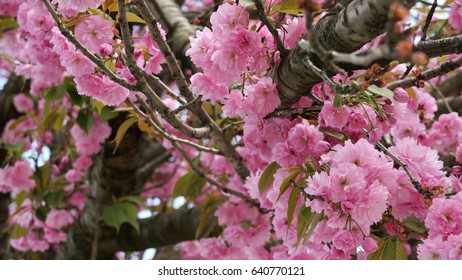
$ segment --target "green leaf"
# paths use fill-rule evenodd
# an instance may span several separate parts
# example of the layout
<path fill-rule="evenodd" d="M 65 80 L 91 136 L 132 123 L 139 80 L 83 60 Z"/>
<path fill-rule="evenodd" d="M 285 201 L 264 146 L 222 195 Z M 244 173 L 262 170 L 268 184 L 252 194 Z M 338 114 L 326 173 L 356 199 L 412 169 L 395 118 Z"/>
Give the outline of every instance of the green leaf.
<path fill-rule="evenodd" d="M 386 88 L 382 88 L 378 87 L 375 85 L 370 85 L 367 90 L 372 93 L 377 95 L 385 97 L 391 100 L 392 101 L 394 101 L 394 92 Z"/>
<path fill-rule="evenodd" d="M 59 127 L 63 124 L 58 122 L 64 119 L 62 117 L 63 111 L 59 110 L 54 110 L 45 115 L 45 117 L 43 121 L 42 121 L 37 129 L 39 132 L 43 132 L 55 127 Z"/>
<path fill-rule="evenodd" d="M 65 82 L 66 88 L 72 103 L 77 106 L 82 107 L 84 99 L 84 98 L 82 95 L 78 94 L 78 92 L 73 82 L 65 79 Z"/>
<path fill-rule="evenodd" d="M 338 93 L 337 93 L 334 98 L 333 102 L 333 106 L 336 108 L 341 108 L 342 106 L 342 95 Z"/>
<path fill-rule="evenodd" d="M 84 109 L 79 110 L 78 115 L 76 121 L 79 126 L 83 130 L 88 134 L 89 131 L 94 122 L 93 114 L 91 110 L 91 109 L 86 108 Z"/>
<path fill-rule="evenodd" d="M 250 6 L 254 5 L 254 2 L 251 0 L 240 0 L 239 2 L 240 4 L 244 4 L 246 6 Z"/>
<path fill-rule="evenodd" d="M 146 198 L 139 196 L 122 196 L 117 198 L 117 202 L 130 202 L 137 205 L 144 206 L 146 205 Z"/>
<path fill-rule="evenodd" d="M 408 260 L 407 255 L 405 250 L 404 245 L 397 236 L 388 236 L 382 239 L 379 239 L 378 244 L 378 249 L 367 257 L 368 260 Z"/>
<path fill-rule="evenodd" d="M 113 0 L 105 0 L 102 4 L 103 11 L 109 10 L 107 11 L 111 12 L 114 12 L 118 10 L 117 2 Z"/>
<path fill-rule="evenodd" d="M 19 141 L 12 145 L 6 145 L 4 146 L 10 154 L 11 154 L 15 155 L 19 157 L 23 154 L 24 150 L 24 141 Z"/>
<path fill-rule="evenodd" d="M 304 238 L 304 242 L 308 241 L 310 237 L 317 225 L 324 217 L 324 211 L 320 212 L 322 213 L 316 213 L 311 222 L 309 226 L 309 229 L 306 234 Z"/>
<path fill-rule="evenodd" d="M 287 14 L 296 15 L 296 16 L 303 12 L 303 8 L 300 7 L 295 0 L 283 0 L 280 4 L 273 7 L 272 10 L 274 12 L 286 13 Z"/>
<path fill-rule="evenodd" d="M 296 230 L 298 242 L 296 243 L 300 243 L 299 242 L 303 236 L 303 235 L 307 230 L 316 212 L 312 212 L 310 207 L 307 207 L 303 204 L 299 210 L 299 213 L 297 219 L 297 228 Z"/>
<path fill-rule="evenodd" d="M 39 188 L 39 191 L 47 190 L 49 188 L 51 172 L 51 166 L 49 162 L 38 168 L 34 175 L 35 180 L 36 178 L 36 183 Z"/>
<path fill-rule="evenodd" d="M 241 221 L 240 224 L 243 229 L 247 229 L 251 227 L 252 223 L 251 225 L 251 221 L 245 220 L 243 221 Z"/>
<path fill-rule="evenodd" d="M 342 141 L 346 141 L 350 138 L 345 133 L 341 132 L 326 130 L 327 129 L 322 129 L 322 132 L 326 135 L 337 138 L 338 139 Z"/>
<path fill-rule="evenodd" d="M 42 221 L 46 221 L 45 220 L 47 216 L 50 211 L 50 207 L 49 207 L 45 205 L 37 208 L 35 212 L 38 219 Z"/>
<path fill-rule="evenodd" d="M 187 201 L 190 202 L 194 200 L 201 194 L 202 190 L 205 185 L 206 181 L 205 179 L 200 177 L 194 172 L 190 171 L 178 179 L 174 187 L 173 193 L 173 197 L 184 196 Z"/>
<path fill-rule="evenodd" d="M 57 132 L 61 132 L 64 123 L 66 118 L 66 113 L 63 111 L 59 111 L 59 113 L 52 126 L 52 129 L 56 131 Z"/>
<path fill-rule="evenodd" d="M 295 171 L 286 178 L 283 181 L 280 187 L 280 191 L 277 199 L 278 201 L 287 190 L 291 184 L 291 180 L 295 180 L 296 177 L 300 174 L 300 170 L 296 169 L 298 170 Z"/>
<path fill-rule="evenodd" d="M 120 203 L 116 203 L 111 206 L 105 206 L 103 210 L 103 220 L 108 226 L 115 227 L 117 232 L 118 233 L 122 224 L 127 223 L 131 224 L 137 231 L 138 233 L 140 232 L 139 223 L 137 219 L 137 215 L 138 211 L 137 207 L 134 204 L 126 202 L 122 202 Z"/>
<path fill-rule="evenodd" d="M 378 247 L 376 251 L 373 252 L 368 255 L 367 260 L 380 260 L 382 259 L 383 251 L 385 247 L 385 239 L 379 238 L 371 235 L 371 237 L 375 239 L 377 242 Z"/>
<path fill-rule="evenodd" d="M 213 215 L 218 206 L 222 204 L 227 199 L 225 197 L 216 193 L 211 194 L 207 195 L 205 199 L 199 206 L 202 210 L 202 215 L 195 233 L 195 237 L 196 239 L 200 238 L 204 230 L 206 230 L 206 226 L 208 225 L 208 229 L 205 233 L 204 237 L 206 238 L 216 224 L 216 219 Z M 214 219 L 211 223 L 210 221 L 211 216 Z"/>
<path fill-rule="evenodd" d="M 90 14 L 97 15 L 101 15 L 105 14 L 100 10 L 98 9 L 94 9 L 90 8 L 92 9 L 88 9 L 88 11 Z"/>
<path fill-rule="evenodd" d="M 43 93 L 43 97 L 44 97 L 46 101 L 51 102 L 59 100 L 61 100 L 66 92 L 67 91 L 65 86 L 61 85 L 62 86 L 53 87 Z"/>
<path fill-rule="evenodd" d="M 385 245 L 383 252 L 382 259 L 385 260 L 408 260 L 407 256 L 403 243 L 395 236 L 391 236 L 393 237 L 388 238 Z"/>
<path fill-rule="evenodd" d="M 126 12 L 126 17 L 128 22 L 135 23 L 145 24 L 145 21 L 141 18 L 135 14 L 131 12 Z M 117 17 L 117 22 L 118 20 L 118 15 Z"/>
<path fill-rule="evenodd" d="M 310 207 L 307 207 L 303 204 L 299 211 L 299 214 L 297 220 L 297 231 L 296 229 L 297 237 L 297 241 L 296 246 L 297 248 L 302 240 L 305 244 L 309 239 L 314 230 L 318 224 L 324 217 L 324 210 L 320 213 L 312 212 Z"/>
<path fill-rule="evenodd" d="M 428 229 L 425 226 L 423 222 L 413 217 L 410 217 L 403 220 L 403 224 L 407 227 L 413 230 L 418 233 L 423 234 L 427 233 Z"/>
<path fill-rule="evenodd" d="M 11 232 L 11 239 L 18 239 L 22 237 L 26 236 L 30 229 L 19 226 L 21 225 L 15 224 L 14 224 L 12 229 Z"/>
<path fill-rule="evenodd" d="M 23 191 L 21 192 L 15 196 L 14 201 L 18 207 L 22 205 L 22 204 L 25 200 L 25 199 L 29 197 L 29 193 L 25 191 Z"/>
<path fill-rule="evenodd" d="M 110 107 L 104 106 L 99 114 L 104 121 L 108 121 L 118 116 L 118 113 L 113 111 Z"/>
<path fill-rule="evenodd" d="M 206 209 L 202 214 L 202 215 L 195 233 L 195 238 L 198 239 L 200 238 L 202 233 L 204 230 L 206 225 L 209 220 L 209 218 L 213 215 L 214 211 L 210 209 Z"/>
<path fill-rule="evenodd" d="M 275 173 L 280 167 L 276 162 L 272 162 L 271 164 L 267 166 L 262 174 L 258 183 L 258 188 L 260 192 L 260 194 L 263 194 L 267 188 L 271 186 L 271 185 L 274 181 L 274 175 Z"/>
<path fill-rule="evenodd" d="M 51 192 L 46 196 L 45 200 L 47 204 L 48 205 L 56 207 L 61 202 L 62 202 L 65 196 L 65 191 L 61 189 L 61 190 Z"/>
<path fill-rule="evenodd" d="M 15 28 L 19 27 L 19 25 L 17 21 L 13 18 L 11 17 L 8 17 L 0 19 L 0 37 L 5 32 Z"/>
<path fill-rule="evenodd" d="M 115 142 L 115 146 L 114 153 L 115 153 L 117 149 L 124 137 L 129 128 L 135 123 L 137 122 L 137 119 L 132 117 L 125 120 L 120 126 L 117 131 L 115 139 L 112 141 Z"/>
<path fill-rule="evenodd" d="M 30 117 L 26 115 L 24 115 L 16 119 L 10 124 L 9 123 L 8 129 L 10 130 L 14 130 L 17 126 L 25 121 L 30 119 Z"/>
<path fill-rule="evenodd" d="M 287 219 L 287 223 L 288 225 L 287 232 L 290 228 L 290 226 L 293 219 L 295 209 L 301 193 L 299 192 L 301 191 L 294 187 L 291 192 L 289 196 L 288 202 Z"/>

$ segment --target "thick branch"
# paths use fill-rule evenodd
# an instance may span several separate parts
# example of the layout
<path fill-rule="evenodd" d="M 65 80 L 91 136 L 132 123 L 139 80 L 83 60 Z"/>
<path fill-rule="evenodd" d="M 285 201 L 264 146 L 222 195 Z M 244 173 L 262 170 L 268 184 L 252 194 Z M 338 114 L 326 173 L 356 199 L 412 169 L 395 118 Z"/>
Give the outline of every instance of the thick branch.
<path fill-rule="evenodd" d="M 446 62 L 432 69 L 425 71 L 421 75 L 417 77 L 409 78 L 390 83 L 387 87 L 388 89 L 392 90 L 398 87 L 407 88 L 407 87 L 418 86 L 419 81 L 427 81 L 433 78 L 444 75 L 462 66 L 462 56 L 455 59 Z"/>
<path fill-rule="evenodd" d="M 160 213 L 150 218 L 139 220 L 140 224 L 140 234 L 131 226 L 127 225 L 123 225 L 119 235 L 115 235 L 114 231 L 106 232 L 100 243 L 101 249 L 104 250 L 103 254 L 110 254 L 119 251 L 139 251 L 150 248 L 155 248 L 178 243 L 184 241 L 195 239 L 196 231 L 202 216 L 201 209 L 197 208 L 189 209 L 179 209 L 172 212 L 168 212 Z M 218 236 L 221 231 L 221 227 L 215 226 L 209 236 Z M 210 218 L 209 223 L 207 227 L 213 225 L 213 218 Z"/>
<path fill-rule="evenodd" d="M 337 13 L 329 13 L 321 19 L 309 36 L 313 36 L 326 51 L 333 50 L 338 52 L 347 53 L 355 51 L 374 38 L 384 32 L 388 17 L 388 9 L 394 0 L 355 0 L 350 3 L 344 8 Z M 278 83 L 278 89 L 281 96 L 282 103 L 281 107 L 288 107 L 297 101 L 309 92 L 313 85 L 321 81 L 320 77 L 314 73 L 315 72 L 302 62 L 308 54 L 297 47 L 280 64 L 275 75 L 275 79 Z M 323 64 L 313 56 L 309 58 L 317 67 L 323 69 Z M 410 5 L 417 1 L 408 1 Z"/>
<path fill-rule="evenodd" d="M 195 32 L 194 28 L 183 14 L 175 0 L 148 0 L 146 2 L 156 18 L 166 30 L 168 42 L 176 57 L 187 64 L 189 68 L 195 69 L 195 67 L 190 60 L 185 55 L 186 50 L 190 48 L 189 37 L 194 36 Z"/>
<path fill-rule="evenodd" d="M 424 41 L 419 42 L 414 48 L 414 51 L 419 52 L 423 52 L 429 57 L 436 57 L 449 54 L 458 53 L 462 52 L 462 35 L 455 36 L 441 39 Z"/>

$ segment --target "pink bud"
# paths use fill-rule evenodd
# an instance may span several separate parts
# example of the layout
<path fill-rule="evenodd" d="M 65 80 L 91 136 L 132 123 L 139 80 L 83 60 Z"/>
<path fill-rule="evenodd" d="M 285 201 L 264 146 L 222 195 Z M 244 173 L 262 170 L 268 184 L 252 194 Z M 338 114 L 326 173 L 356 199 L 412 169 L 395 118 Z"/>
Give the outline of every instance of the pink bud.
<path fill-rule="evenodd" d="M 395 94 L 394 99 L 395 97 L 396 102 L 403 103 L 407 103 L 409 100 L 409 96 L 407 92 L 403 89 L 399 87 L 394 90 Z"/>

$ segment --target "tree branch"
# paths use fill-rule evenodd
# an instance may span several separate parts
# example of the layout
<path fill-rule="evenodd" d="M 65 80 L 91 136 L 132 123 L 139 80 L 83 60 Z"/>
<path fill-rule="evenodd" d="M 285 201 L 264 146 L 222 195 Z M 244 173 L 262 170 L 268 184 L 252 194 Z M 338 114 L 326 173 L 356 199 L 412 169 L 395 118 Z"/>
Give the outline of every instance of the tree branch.
<path fill-rule="evenodd" d="M 269 20 L 267 16 L 266 15 L 265 10 L 263 4 L 260 0 L 253 0 L 253 2 L 254 2 L 258 12 L 259 18 L 261 21 L 268 29 L 272 35 L 276 43 L 278 49 L 281 55 L 281 57 L 285 57 L 286 56 L 288 51 L 287 50 L 284 45 L 276 29 Z"/>
<path fill-rule="evenodd" d="M 164 212 L 156 214 L 153 217 L 139 220 L 140 226 L 140 235 L 131 225 L 122 225 L 119 235 L 115 235 L 115 230 L 106 231 L 104 236 L 101 239 L 100 248 L 105 251 L 100 253 L 104 255 L 112 254 L 118 251 L 139 251 L 150 248 L 154 248 L 169 245 L 176 244 L 180 242 L 195 239 L 196 231 L 202 217 L 202 210 L 197 207 L 189 209 L 179 209 L 172 212 Z M 218 236 L 221 232 L 221 228 L 216 225 L 209 235 L 211 237 Z M 209 226 L 212 224 L 214 218 L 212 214 L 208 222 Z"/>
<path fill-rule="evenodd" d="M 462 66 L 462 56 L 455 59 L 445 62 L 438 66 L 432 69 L 428 70 L 424 72 L 418 77 L 408 78 L 390 83 L 387 87 L 388 89 L 392 90 L 398 87 L 406 88 L 414 86 L 419 86 L 419 81 L 427 81 L 431 79 L 448 73 Z"/>
<path fill-rule="evenodd" d="M 354 0 L 338 12 L 326 14 L 316 25 L 309 36 L 313 36 L 327 52 L 331 50 L 338 52 L 347 53 L 355 51 L 368 42 L 385 31 L 388 15 L 389 7 L 394 0 Z M 278 83 L 278 88 L 281 98 L 281 107 L 284 108 L 288 107 L 299 100 L 302 96 L 306 95 L 315 84 L 322 81 L 314 71 L 303 62 L 307 54 L 302 51 L 299 46 L 289 53 L 288 57 L 282 60 L 275 74 L 275 79 Z M 311 54 L 309 58 L 318 68 L 323 69 L 323 62 Z M 416 1 L 409 1 L 409 5 L 415 4 Z"/>

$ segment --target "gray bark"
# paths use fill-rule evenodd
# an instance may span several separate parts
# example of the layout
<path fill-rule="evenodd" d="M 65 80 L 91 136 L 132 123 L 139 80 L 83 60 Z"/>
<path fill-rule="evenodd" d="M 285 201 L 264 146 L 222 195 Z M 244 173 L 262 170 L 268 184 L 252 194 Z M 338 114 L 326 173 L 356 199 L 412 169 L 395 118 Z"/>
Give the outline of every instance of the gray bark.
<path fill-rule="evenodd" d="M 349 53 L 357 50 L 370 41 L 385 31 L 386 24 L 388 21 L 388 10 L 394 0 L 356 0 L 349 3 L 346 7 L 335 13 L 329 13 L 320 20 L 314 28 L 312 34 L 308 34 L 322 46 L 327 51 L 331 50 L 343 53 Z M 312 68 L 303 61 L 310 58 L 314 65 L 321 69 L 325 68 L 322 62 L 313 55 L 309 55 L 299 47 L 296 47 L 287 58 L 280 63 L 275 76 L 282 102 L 281 107 L 288 107 L 296 102 L 303 96 L 307 94 L 315 84 L 323 80 L 317 75 L 316 75 Z M 411 5 L 417 1 L 409 1 Z"/>

